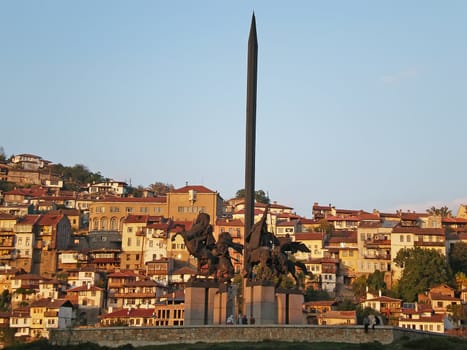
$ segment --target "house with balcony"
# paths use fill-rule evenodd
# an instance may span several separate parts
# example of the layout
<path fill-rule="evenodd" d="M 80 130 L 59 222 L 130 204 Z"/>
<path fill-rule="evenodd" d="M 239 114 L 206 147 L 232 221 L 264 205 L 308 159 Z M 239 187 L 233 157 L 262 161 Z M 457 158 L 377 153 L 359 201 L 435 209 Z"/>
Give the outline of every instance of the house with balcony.
<path fill-rule="evenodd" d="M 172 221 L 159 216 L 137 215 L 129 215 L 123 220 L 121 267 L 126 270 L 133 270 L 137 269 L 144 270 L 146 262 L 163 258 L 168 256 L 167 241 L 169 229 L 172 225 Z"/>
<path fill-rule="evenodd" d="M 11 301 L 12 307 L 13 309 L 19 306 L 23 306 L 30 305 L 32 301 L 36 300 L 39 295 L 39 285 L 43 278 L 36 274 L 18 274 L 11 278 L 11 283 L 10 292 L 12 296 Z"/>
<path fill-rule="evenodd" d="M 12 310 L 10 316 L 9 324 L 10 328 L 15 329 L 15 338 L 22 338 L 28 340 L 31 334 L 31 323 L 30 306 L 26 306 L 24 307 L 19 307 Z"/>
<path fill-rule="evenodd" d="M 449 307 L 455 305 L 461 305 L 461 298 L 455 297 L 455 290 L 449 286 L 445 284 L 441 284 L 431 288 L 426 293 L 422 293 L 418 295 L 418 300 L 419 304 L 424 304 L 428 306 L 432 309 L 434 313 L 439 314 L 444 314 L 449 313 Z"/>
<path fill-rule="evenodd" d="M 297 252 L 295 255 L 296 259 L 299 260 L 318 259 L 324 257 L 324 244 L 326 236 L 324 232 L 311 231 L 307 232 L 299 232 L 295 233 L 295 241 L 303 243 L 311 252 Z"/>
<path fill-rule="evenodd" d="M 8 214 L 4 213 L 0 213 L 0 264 L 8 265 L 12 265 L 13 260 L 16 259 L 17 254 L 15 247 L 15 234 L 14 230 L 17 220 L 15 216 Z"/>
<path fill-rule="evenodd" d="M 33 265 L 37 266 L 41 263 L 39 254 L 34 257 L 34 248 L 36 245 L 36 237 L 39 233 L 39 228 L 38 223 L 41 216 L 39 215 L 28 215 L 18 219 L 14 229 L 16 238 L 15 242 L 16 258 L 12 264 L 18 268 L 24 269 L 28 273 L 33 273 Z"/>
<path fill-rule="evenodd" d="M 48 298 L 35 301 L 30 305 L 31 325 L 30 329 L 32 338 L 49 338 L 50 329 L 64 329 L 72 327 L 73 323 L 75 319 L 75 315 L 72 303 L 70 301 L 63 299 L 53 299 Z"/>
<path fill-rule="evenodd" d="M 397 320 L 401 314 L 402 304 L 402 299 L 392 298 L 387 296 L 383 296 L 380 290 L 378 295 L 375 295 L 367 291 L 366 295 L 365 300 L 361 302 L 363 308 L 369 307 L 383 315 L 390 320 Z"/>

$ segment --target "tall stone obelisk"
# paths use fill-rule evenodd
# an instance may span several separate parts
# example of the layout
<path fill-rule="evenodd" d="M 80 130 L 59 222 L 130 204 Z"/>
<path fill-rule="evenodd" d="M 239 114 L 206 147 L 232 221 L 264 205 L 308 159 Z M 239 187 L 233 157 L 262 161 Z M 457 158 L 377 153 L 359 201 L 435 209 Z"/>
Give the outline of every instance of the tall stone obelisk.
<path fill-rule="evenodd" d="M 258 48 L 255 16 L 253 12 L 251 23 L 248 44 L 247 80 L 246 120 L 246 135 L 245 180 L 245 207 L 244 236 L 246 236 L 251 229 L 254 223 L 254 206 L 255 184 L 255 154 L 256 132 L 256 110 L 257 88 L 257 64 Z"/>

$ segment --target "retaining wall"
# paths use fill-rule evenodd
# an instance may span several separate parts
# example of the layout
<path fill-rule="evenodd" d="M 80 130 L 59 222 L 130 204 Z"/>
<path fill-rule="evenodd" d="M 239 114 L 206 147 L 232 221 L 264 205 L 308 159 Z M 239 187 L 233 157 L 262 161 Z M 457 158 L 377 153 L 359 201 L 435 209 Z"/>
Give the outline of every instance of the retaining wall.
<path fill-rule="evenodd" d="M 65 330 L 51 330 L 50 337 L 50 343 L 63 346 L 91 342 L 101 346 L 114 347 L 129 344 L 136 347 L 140 346 L 182 343 L 189 343 L 260 342 L 265 340 L 278 341 L 358 343 L 365 343 L 377 341 L 383 344 L 389 344 L 402 337 L 415 338 L 431 336 L 444 336 L 443 334 L 431 333 L 395 327 L 383 326 L 378 327 L 374 330 L 370 329 L 366 334 L 362 326 L 326 326 L 302 325 L 298 326 L 288 325 L 282 326 L 252 325 L 236 326 L 193 326 L 171 327 L 146 327 L 76 328 Z"/>

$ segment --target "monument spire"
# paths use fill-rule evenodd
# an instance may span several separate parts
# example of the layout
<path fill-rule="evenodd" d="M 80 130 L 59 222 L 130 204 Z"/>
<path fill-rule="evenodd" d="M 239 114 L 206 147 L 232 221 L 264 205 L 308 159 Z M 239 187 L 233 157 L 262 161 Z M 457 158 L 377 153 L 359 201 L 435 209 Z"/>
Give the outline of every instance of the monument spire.
<path fill-rule="evenodd" d="M 252 17 L 248 42 L 247 80 L 246 120 L 246 141 L 245 174 L 245 207 L 244 236 L 246 237 L 250 231 L 254 223 L 254 208 L 255 186 L 255 154 L 256 132 L 256 109 L 257 87 L 257 65 L 258 47 L 255 16 L 253 11 Z"/>

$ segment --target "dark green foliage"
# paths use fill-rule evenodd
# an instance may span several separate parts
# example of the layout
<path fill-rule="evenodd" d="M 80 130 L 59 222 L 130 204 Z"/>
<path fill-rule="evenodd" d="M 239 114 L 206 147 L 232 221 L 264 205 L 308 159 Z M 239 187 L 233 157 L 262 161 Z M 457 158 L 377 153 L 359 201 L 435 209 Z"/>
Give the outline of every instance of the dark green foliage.
<path fill-rule="evenodd" d="M 10 294 L 8 289 L 5 289 L 0 295 L 0 311 L 8 311 L 10 307 L 11 303 L 11 294 Z"/>
<path fill-rule="evenodd" d="M 256 191 L 255 192 L 254 199 L 259 203 L 268 204 L 270 203 L 270 199 L 266 193 L 262 190 L 258 190 Z M 245 198 L 245 189 L 241 189 L 236 192 L 236 194 L 235 198 Z"/>
<path fill-rule="evenodd" d="M 354 300 L 347 299 L 345 299 L 337 305 L 335 309 L 341 311 L 349 311 L 356 310 L 357 306 L 353 301 Z"/>
<path fill-rule="evenodd" d="M 330 300 L 334 299 L 329 295 L 329 293 L 323 290 L 315 290 L 312 288 L 306 288 L 304 298 L 306 302 L 310 301 L 325 300 Z"/>
<path fill-rule="evenodd" d="M 429 209 L 426 210 L 427 213 L 431 215 L 435 215 L 443 217 L 451 217 L 452 215 L 452 211 L 446 206 L 440 207 L 442 208 L 437 208 L 433 206 Z"/>
<path fill-rule="evenodd" d="M 378 270 L 376 270 L 376 271 L 368 276 L 367 281 L 367 285 L 370 292 L 374 294 L 378 293 L 380 289 L 383 293 L 386 289 L 386 284 L 384 280 L 384 272 L 382 272 Z"/>
<path fill-rule="evenodd" d="M 461 242 L 457 242 L 452 246 L 449 254 L 449 258 L 450 266 L 454 273 L 461 272 L 467 275 L 467 243 Z"/>
<path fill-rule="evenodd" d="M 444 283 L 452 284 L 452 273 L 444 256 L 435 250 L 429 249 L 422 249 L 417 247 L 412 249 L 401 249 L 394 260 L 397 265 L 404 268 L 402 275 L 397 286 L 398 295 L 404 300 L 410 302 L 416 301 L 418 293 L 422 293 L 434 286 Z"/>
<path fill-rule="evenodd" d="M 99 172 L 95 173 L 91 172 L 87 167 L 81 164 L 77 164 L 73 166 L 63 166 L 61 163 L 57 164 L 51 165 L 52 172 L 58 175 L 63 179 L 64 183 L 64 189 L 69 190 L 78 190 L 89 183 L 97 182 L 101 182 L 105 180 L 105 178 Z"/>
<path fill-rule="evenodd" d="M 367 280 L 366 276 L 362 275 L 355 279 L 352 284 L 352 290 L 356 298 L 361 298 L 365 297 L 366 293 Z"/>

